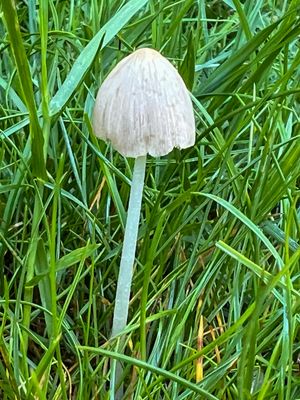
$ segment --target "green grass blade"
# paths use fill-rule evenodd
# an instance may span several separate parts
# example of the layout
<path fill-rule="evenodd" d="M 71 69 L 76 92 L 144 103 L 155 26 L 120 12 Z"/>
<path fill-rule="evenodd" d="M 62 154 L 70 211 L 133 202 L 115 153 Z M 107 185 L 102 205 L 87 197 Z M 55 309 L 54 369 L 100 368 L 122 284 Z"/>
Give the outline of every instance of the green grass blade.
<path fill-rule="evenodd" d="M 95 57 L 97 54 L 98 50 L 104 48 L 137 12 L 144 7 L 148 0 L 131 0 L 119 10 L 99 31 L 84 49 L 76 60 L 69 74 L 53 98 L 50 103 L 50 112 L 51 116 L 55 115 L 63 109 L 76 90 L 78 86 L 91 66 Z"/>
<path fill-rule="evenodd" d="M 29 65 L 20 30 L 16 6 L 13 0 L 1 0 L 2 8 L 6 23 L 7 29 L 9 34 L 12 52 L 14 56 L 19 79 L 22 92 L 22 96 L 28 110 L 30 119 L 30 126 L 31 148 L 32 157 L 31 159 L 33 174 L 41 178 L 45 178 L 46 176 L 45 162 L 43 154 L 44 139 L 38 119 L 37 110 L 35 102 L 31 75 Z"/>

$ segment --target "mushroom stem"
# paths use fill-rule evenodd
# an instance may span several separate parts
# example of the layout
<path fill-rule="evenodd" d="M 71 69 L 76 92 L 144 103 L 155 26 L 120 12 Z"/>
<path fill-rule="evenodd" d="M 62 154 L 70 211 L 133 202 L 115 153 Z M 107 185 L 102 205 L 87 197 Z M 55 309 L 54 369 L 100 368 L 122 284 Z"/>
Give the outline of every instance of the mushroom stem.
<path fill-rule="evenodd" d="M 125 231 L 120 267 L 117 285 L 112 331 L 112 335 L 113 337 L 121 333 L 126 326 L 127 322 L 129 306 L 130 293 L 133 271 L 138 231 L 140 215 L 146 164 L 146 156 L 140 156 L 135 159 L 135 161 L 131 186 Z M 123 396 L 123 384 L 119 382 L 123 371 L 121 364 L 117 361 L 114 379 L 111 380 L 111 389 L 115 392 L 115 385 L 119 387 L 115 394 L 115 399 L 120 400 Z M 117 348 L 121 349 L 122 339 Z"/>
<path fill-rule="evenodd" d="M 112 336 L 116 336 L 126 327 L 128 315 L 130 292 L 135 254 L 139 222 L 144 181 L 146 160 L 146 156 L 141 156 L 136 158 L 134 166 L 127 216 L 124 239 L 116 294 L 112 332 Z"/>

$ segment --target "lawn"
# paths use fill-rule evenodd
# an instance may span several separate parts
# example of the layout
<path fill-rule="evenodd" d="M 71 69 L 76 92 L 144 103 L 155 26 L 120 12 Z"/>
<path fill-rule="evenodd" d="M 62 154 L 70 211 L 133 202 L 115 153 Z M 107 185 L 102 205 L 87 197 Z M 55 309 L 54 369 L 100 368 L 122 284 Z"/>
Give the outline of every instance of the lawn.
<path fill-rule="evenodd" d="M 0 0 L 0 400 L 120 400 L 116 370 L 120 370 L 125 399 L 176 400 L 300 400 L 300 102 L 300 5 L 299 0 L 12 0 Z M 119 335 L 111 336 L 114 306 L 134 160 L 121 155 L 109 144 L 95 137 L 92 126 L 92 115 L 97 91 L 107 75 L 121 59 L 143 46 L 159 50 L 178 70 L 191 94 L 196 122 L 196 142 L 194 146 L 159 157 L 147 156 L 145 179 L 127 326 Z"/>

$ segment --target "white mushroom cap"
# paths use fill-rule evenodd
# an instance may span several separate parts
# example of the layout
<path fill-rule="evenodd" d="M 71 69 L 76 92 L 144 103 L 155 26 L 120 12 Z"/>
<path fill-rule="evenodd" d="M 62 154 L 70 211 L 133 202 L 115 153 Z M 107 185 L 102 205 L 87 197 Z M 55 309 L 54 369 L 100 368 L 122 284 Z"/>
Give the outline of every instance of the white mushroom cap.
<path fill-rule="evenodd" d="M 93 113 L 93 126 L 95 134 L 105 140 L 111 141 L 113 147 L 123 155 L 127 157 L 135 157 L 142 156 L 148 153 L 153 156 L 161 156 L 169 153 L 174 147 L 187 148 L 195 144 L 195 122 L 192 103 L 187 89 L 180 75 L 170 62 L 158 52 L 152 49 L 144 48 L 136 51 L 122 60 L 111 72 L 104 81 L 98 92 Z"/>

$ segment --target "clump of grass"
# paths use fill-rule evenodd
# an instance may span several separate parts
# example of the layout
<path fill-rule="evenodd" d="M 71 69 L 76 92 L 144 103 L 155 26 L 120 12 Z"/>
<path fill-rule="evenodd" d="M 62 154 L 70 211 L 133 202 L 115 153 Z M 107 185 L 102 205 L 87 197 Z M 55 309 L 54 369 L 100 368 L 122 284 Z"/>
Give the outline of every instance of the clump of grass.
<path fill-rule="evenodd" d="M 87 399 L 108 398 L 112 370 L 108 360 L 112 358 L 123 363 L 126 395 L 133 398 L 174 399 L 296 399 L 300 397 L 297 359 L 299 351 L 299 152 L 299 11 L 297 2 L 225 2 L 163 1 L 95 2 L 42 1 L 39 7 L 33 1 L 15 6 L 12 0 L 3 0 L 0 24 L 1 39 L 0 110 L 1 159 L 0 214 L 1 318 L 0 397 L 4 399 Z M 136 262 L 124 352 L 119 353 L 109 341 L 132 164 L 93 137 L 90 121 L 96 89 L 118 60 L 141 45 L 160 49 L 177 66 L 192 92 L 198 130 L 196 147 L 181 153 L 175 151 L 159 160 L 149 159 L 146 177 Z M 146 335 L 141 337 L 140 315 L 146 315 Z M 145 344 L 147 361 L 141 361 L 140 350 Z M 146 297 L 142 287 L 149 287 Z"/>

